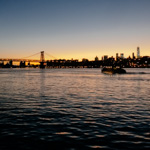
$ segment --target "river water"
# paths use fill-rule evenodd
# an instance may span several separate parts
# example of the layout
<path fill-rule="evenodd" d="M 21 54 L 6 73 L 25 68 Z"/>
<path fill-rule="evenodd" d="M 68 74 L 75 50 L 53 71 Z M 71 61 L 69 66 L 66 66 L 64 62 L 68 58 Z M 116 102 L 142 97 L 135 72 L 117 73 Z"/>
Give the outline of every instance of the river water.
<path fill-rule="evenodd" d="M 30 69 L 0 69 L 0 150 L 7 150 L 11 149 L 18 150 L 36 150 L 47 149 L 51 150 L 55 149 L 62 150 L 84 150 L 88 149 L 115 150 L 150 150 L 150 69 L 125 69 L 129 73 L 122 75 L 110 75 L 102 74 L 100 69 L 34 69 L 28 68 Z"/>

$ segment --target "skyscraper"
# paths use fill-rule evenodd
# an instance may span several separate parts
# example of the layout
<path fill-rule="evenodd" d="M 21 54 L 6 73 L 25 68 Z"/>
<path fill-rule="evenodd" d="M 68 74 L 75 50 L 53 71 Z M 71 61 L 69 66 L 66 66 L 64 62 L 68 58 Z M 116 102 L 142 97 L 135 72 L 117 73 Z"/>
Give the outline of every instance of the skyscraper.
<path fill-rule="evenodd" d="M 140 47 L 137 47 L 137 58 L 140 58 Z"/>

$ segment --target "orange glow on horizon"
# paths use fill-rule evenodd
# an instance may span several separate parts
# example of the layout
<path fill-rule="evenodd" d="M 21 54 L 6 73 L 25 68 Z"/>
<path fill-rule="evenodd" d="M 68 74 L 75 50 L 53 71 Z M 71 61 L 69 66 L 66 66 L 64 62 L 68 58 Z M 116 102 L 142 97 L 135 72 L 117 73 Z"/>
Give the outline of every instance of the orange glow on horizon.
<path fill-rule="evenodd" d="M 85 48 L 75 49 L 76 48 L 72 49 L 57 49 L 54 51 L 48 50 L 51 48 L 43 49 L 43 50 L 48 53 L 51 54 L 52 52 L 52 56 L 53 56 L 56 58 L 50 57 L 45 54 L 45 60 L 54 60 L 55 58 L 58 59 L 70 59 L 68 60 L 74 59 L 74 60 L 76 59 L 80 61 L 84 58 L 91 60 L 94 60 L 96 56 L 101 60 L 102 56 L 107 55 L 109 56 L 107 57 L 112 57 L 110 56 L 116 57 L 116 53 L 118 53 L 120 56 L 120 53 L 124 53 L 124 57 L 126 58 L 130 56 L 132 56 L 133 51 L 136 57 L 137 53 L 137 46 L 134 46 L 122 48 L 121 47 L 120 45 L 116 50 L 114 47 L 112 49 L 108 48 L 108 45 L 106 48 L 102 47 L 103 48 L 97 47 L 95 46 L 94 48 L 88 47 L 90 48 L 83 47 Z M 38 53 L 38 51 L 39 51 L 39 54 L 36 56 L 34 56 L 27 59 L 31 59 L 40 60 L 40 55 L 40 51 L 38 49 L 36 52 L 31 50 L 29 54 L 22 52 L 25 50 L 23 50 L 19 53 L 16 49 L 16 52 L 14 53 L 5 53 L 5 51 L 2 52 L 1 57 L 2 58 L 11 58 L 16 59 L 16 58 L 20 59 L 33 54 L 34 53 Z M 139 46 L 140 48 L 140 55 L 143 56 L 150 56 L 150 47 L 143 46 Z"/>

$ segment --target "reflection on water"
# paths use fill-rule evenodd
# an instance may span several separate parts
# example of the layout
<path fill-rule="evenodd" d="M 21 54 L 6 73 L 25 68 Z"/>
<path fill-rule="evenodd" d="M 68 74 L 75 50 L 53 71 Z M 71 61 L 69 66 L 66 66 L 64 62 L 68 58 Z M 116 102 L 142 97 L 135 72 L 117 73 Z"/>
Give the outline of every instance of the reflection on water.
<path fill-rule="evenodd" d="M 102 74 L 100 69 L 47 69 L 43 70 L 37 69 L 0 69 L 0 81 L 1 85 L 0 92 L 0 150 L 13 149 L 30 149 L 34 150 L 43 149 L 65 149 L 70 150 L 93 149 L 100 149 L 123 150 L 131 149 L 142 150 L 150 150 L 150 97 L 149 93 L 150 89 L 150 69 L 127 69 L 128 74 L 120 75 L 108 75 Z M 144 72 L 142 74 L 138 72 Z"/>

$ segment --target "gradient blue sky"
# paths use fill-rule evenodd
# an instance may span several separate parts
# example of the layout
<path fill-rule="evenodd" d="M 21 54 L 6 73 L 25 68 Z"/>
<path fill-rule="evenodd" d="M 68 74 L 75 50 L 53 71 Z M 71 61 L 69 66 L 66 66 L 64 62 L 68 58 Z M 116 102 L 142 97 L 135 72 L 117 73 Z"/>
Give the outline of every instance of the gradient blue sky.
<path fill-rule="evenodd" d="M 70 58 L 78 59 L 87 58 L 91 61 L 96 55 L 100 58 L 104 55 L 113 56 L 117 53 L 124 53 L 125 57 L 127 57 L 136 51 L 137 46 L 139 46 L 141 51 L 141 55 L 150 55 L 150 0 L 0 0 L 0 58 L 15 58 L 28 56 L 43 50 L 59 59 L 60 58 L 72 59 Z"/>

